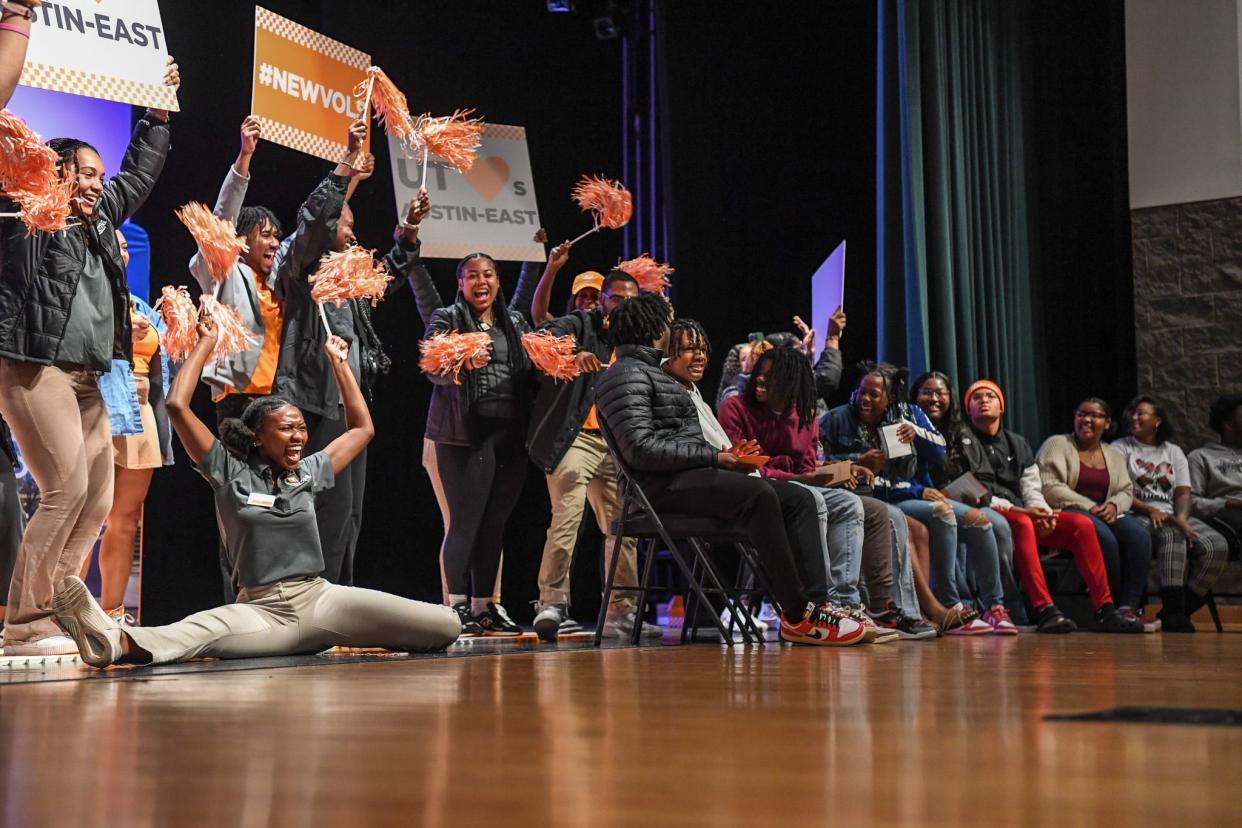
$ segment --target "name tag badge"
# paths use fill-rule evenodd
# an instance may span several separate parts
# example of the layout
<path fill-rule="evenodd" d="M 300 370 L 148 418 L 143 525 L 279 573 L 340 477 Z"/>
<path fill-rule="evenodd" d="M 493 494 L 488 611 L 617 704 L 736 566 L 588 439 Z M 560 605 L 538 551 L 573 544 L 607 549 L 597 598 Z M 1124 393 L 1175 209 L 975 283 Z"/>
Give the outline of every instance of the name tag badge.
<path fill-rule="evenodd" d="M 271 494 L 256 493 L 252 493 L 248 496 L 247 505 L 258 506 L 264 508 L 273 508 L 275 501 L 275 495 Z"/>

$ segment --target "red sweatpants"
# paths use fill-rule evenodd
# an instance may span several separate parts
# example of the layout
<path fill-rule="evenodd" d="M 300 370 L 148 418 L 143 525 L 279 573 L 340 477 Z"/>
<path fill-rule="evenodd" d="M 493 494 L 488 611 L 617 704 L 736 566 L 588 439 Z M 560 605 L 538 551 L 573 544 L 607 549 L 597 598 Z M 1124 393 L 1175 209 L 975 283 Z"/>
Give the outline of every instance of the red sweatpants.
<path fill-rule="evenodd" d="M 1015 565 L 1023 589 L 1036 610 L 1053 603 L 1041 568 L 1038 551 L 1038 542 L 1070 550 L 1077 567 L 1085 581 L 1095 609 L 1113 602 L 1108 583 L 1107 574 L 1093 523 L 1086 515 L 1063 511 L 1057 513 L 1056 529 L 1048 535 L 1038 539 L 1032 518 L 1026 514 L 1011 510 L 1001 512 L 1012 529 Z"/>

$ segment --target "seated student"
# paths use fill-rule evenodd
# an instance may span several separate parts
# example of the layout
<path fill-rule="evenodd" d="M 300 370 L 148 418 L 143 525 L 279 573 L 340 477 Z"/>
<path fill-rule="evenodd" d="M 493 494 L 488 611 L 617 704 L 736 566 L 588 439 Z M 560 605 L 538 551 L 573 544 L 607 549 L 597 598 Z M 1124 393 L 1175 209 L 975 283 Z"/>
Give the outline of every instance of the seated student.
<path fill-rule="evenodd" d="M 1220 397 L 1214 402 L 1209 413 L 1209 427 L 1220 435 L 1219 442 L 1210 443 L 1188 454 L 1194 514 L 1215 527 L 1231 542 L 1234 556 L 1242 554 L 1242 393 Z M 1197 595 L 1192 599 L 1188 595 L 1188 600 L 1199 601 Z M 1188 605 L 1188 612 L 1195 611 Z"/>
<path fill-rule="evenodd" d="M 830 565 L 836 605 L 871 631 L 879 627 L 907 639 L 935 638 L 935 628 L 904 612 L 891 600 L 893 536 L 887 506 L 877 499 L 857 495 L 843 488 L 824 488 L 826 468 L 817 465 L 818 432 L 815 414 L 816 385 L 808 357 L 792 348 L 775 348 L 762 355 L 755 365 L 743 394 L 724 401 L 719 420 L 732 441 L 755 440 L 771 459 L 760 471 L 765 478 L 791 481 L 809 487 L 825 505 L 828 524 L 825 549 Z M 878 569 L 873 562 L 867 569 L 884 574 L 866 579 L 869 608 L 863 607 L 858 587 L 861 560 L 882 561 Z M 854 472 L 870 480 L 871 472 L 857 465 Z"/>
<path fill-rule="evenodd" d="M 970 430 L 962 438 L 963 456 L 969 468 L 989 490 L 987 505 L 1001 513 L 1011 526 L 1016 564 L 1023 589 L 1034 610 L 1038 633 L 1070 633 L 1078 627 L 1055 606 L 1048 590 L 1039 559 L 1039 541 L 1070 551 L 1086 585 L 1096 611 L 1097 629 L 1105 632 L 1142 633 L 1142 624 L 1122 615 L 1115 608 L 1098 539 L 1089 518 L 1077 511 L 1053 512 L 1044 497 L 1038 468 L 1028 442 L 1021 435 L 1000 426 L 1006 405 L 1000 386 L 989 380 L 978 380 L 967 389 L 963 398 Z"/>
<path fill-rule="evenodd" d="M 941 621 L 945 635 L 1011 634 L 1017 630 L 1005 614 L 993 613 L 994 623 L 984 620 L 957 595 L 957 519 L 949 504 L 938 508 L 921 498 L 927 462 L 943 457 L 944 441 L 920 410 L 903 402 L 902 371 L 885 363 L 863 363 L 863 373 L 850 403 L 831 409 L 821 422 L 821 436 L 826 452 L 835 459 L 847 459 L 869 468 L 874 474 L 874 496 L 889 503 L 898 514 L 919 521 L 928 528 L 932 569 L 937 576 L 929 580 L 938 603 L 952 611 L 950 626 Z M 901 442 L 914 445 L 913 453 L 890 460 L 882 447 L 881 428 L 897 424 L 896 436 Z M 995 544 L 988 532 L 985 538 L 981 527 L 969 527 L 968 542 L 991 542 L 991 547 L 977 557 L 996 561 Z M 990 582 L 999 590 L 997 575 Z"/>
<path fill-rule="evenodd" d="M 1092 523 L 1103 554 L 1111 592 L 1118 602 L 1118 610 L 1123 616 L 1143 623 L 1145 631 L 1155 632 L 1155 622 L 1140 618 L 1139 611 L 1144 601 L 1152 554 L 1150 532 L 1128 512 L 1133 499 L 1133 487 L 1124 455 L 1102 442 L 1112 427 L 1111 408 L 1100 398 L 1087 398 L 1076 409 L 1072 433 L 1050 436 L 1037 452 L 1036 461 L 1039 468 L 1044 497 L 1053 508 L 1076 511 L 1087 516 Z"/>
<path fill-rule="evenodd" d="M 944 491 L 953 481 L 969 471 L 964 460 L 961 443 L 963 428 L 962 418 L 950 378 L 940 371 L 928 371 L 916 378 L 911 385 L 909 398 L 911 403 L 918 406 L 945 440 L 945 455 L 941 461 L 929 464 L 927 469 L 933 487 L 924 488 L 923 499 L 951 503 L 957 518 L 968 523 L 972 507 L 985 517 L 991 526 L 998 556 L 999 593 L 991 584 L 990 562 L 983 563 L 988 569 L 987 580 L 980 580 L 977 571 L 981 562 L 968 559 L 966 569 L 976 574 L 976 588 L 986 606 L 988 601 L 1003 598 L 1005 608 L 1017 624 L 1026 625 L 1027 618 L 1013 569 L 1013 541 L 1009 524 L 999 513 L 979 502 L 961 503 L 946 496 Z M 979 550 L 966 546 L 968 555 Z M 964 574 L 960 565 L 958 575 Z M 992 598 L 986 597 L 990 589 Z"/>
<path fill-rule="evenodd" d="M 1228 547 L 1225 538 L 1201 520 L 1191 516 L 1192 506 L 1189 467 L 1183 451 L 1172 442 L 1174 431 L 1164 409 L 1152 396 L 1140 395 L 1130 402 L 1123 416 L 1123 422 L 1129 426 L 1129 435 L 1111 444 L 1125 457 L 1134 488 L 1133 513 L 1151 531 L 1155 547 L 1162 606 L 1160 616 L 1163 632 L 1195 632 L 1186 610 L 1189 592 L 1197 600 L 1206 595 L 1223 572 L 1228 560 Z"/>
<path fill-rule="evenodd" d="M 158 627 L 122 627 L 102 611 L 79 578 L 70 576 L 59 586 L 53 604 L 57 623 L 77 643 L 83 661 L 98 668 L 115 663 L 155 664 L 182 661 L 197 657 L 242 658 L 318 652 L 334 646 L 383 647 L 398 650 L 439 650 L 456 640 L 462 627 L 454 610 L 370 590 L 334 585 L 322 578 L 324 559 L 315 520 L 317 494 L 333 486 L 337 474 L 360 453 L 375 433 L 365 401 L 350 368 L 344 339 L 331 335 L 324 348 L 344 403 L 345 431 L 320 451 L 302 456 L 309 442 L 304 418 L 298 408 L 275 396 L 252 401 L 239 420 L 227 421 L 219 439 L 192 411 L 189 400 L 219 333 L 212 319 L 204 314 L 198 326 L 199 339 L 174 383 L 168 402 L 170 417 L 184 448 L 212 489 L 242 588 L 237 603 L 194 614 L 175 624 Z"/>
<path fill-rule="evenodd" d="M 794 523 L 803 566 L 814 566 L 817 559 L 826 599 L 826 576 L 819 551 L 814 497 L 804 489 L 788 484 L 779 487 L 746 474 L 750 469 L 733 454 L 705 441 L 693 400 L 685 388 L 658 367 L 670 340 L 670 307 L 661 295 L 645 294 L 621 304 L 609 317 L 610 335 L 616 348 L 616 361 L 596 383 L 596 406 L 603 425 L 615 440 L 615 447 L 655 508 L 720 520 L 721 524 L 743 529 L 760 555 L 781 610 L 781 636 L 783 640 L 820 645 L 844 645 L 860 643 L 866 635 L 862 625 L 833 611 L 827 604 L 810 601 L 795 566 L 788 525 Z"/>

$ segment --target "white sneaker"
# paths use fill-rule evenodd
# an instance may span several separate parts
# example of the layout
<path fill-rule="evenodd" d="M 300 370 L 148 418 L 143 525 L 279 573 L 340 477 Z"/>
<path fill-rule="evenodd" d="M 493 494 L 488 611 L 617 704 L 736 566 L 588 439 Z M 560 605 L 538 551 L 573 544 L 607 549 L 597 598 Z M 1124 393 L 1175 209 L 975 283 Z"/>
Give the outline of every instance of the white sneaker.
<path fill-rule="evenodd" d="M 842 605 L 835 605 L 834 609 L 857 622 L 865 631 L 865 642 L 877 644 L 886 643 L 897 640 L 900 636 L 896 630 L 878 626 L 866 611 L 861 608 Z"/>
<path fill-rule="evenodd" d="M 765 601 L 761 603 L 759 615 L 754 619 L 758 622 L 764 624 L 767 628 L 776 629 L 780 627 L 780 618 L 779 614 L 769 602 Z"/>
<path fill-rule="evenodd" d="M 603 637 L 613 639 L 626 639 L 630 637 L 637 619 L 635 610 L 630 610 L 621 615 L 609 614 L 606 619 L 603 633 Z M 640 638 L 653 639 L 663 638 L 663 628 L 641 621 L 641 629 Z"/>
<path fill-rule="evenodd" d="M 61 635 L 55 635 L 33 641 L 6 645 L 0 653 L 5 656 L 27 656 L 32 657 L 62 655 L 78 655 L 79 649 L 72 638 Z"/>
<path fill-rule="evenodd" d="M 744 625 L 745 615 L 749 613 L 749 609 L 744 605 L 742 605 L 743 612 L 739 614 L 738 620 L 733 621 L 732 615 L 727 605 L 720 615 L 720 620 L 727 630 L 730 626 L 732 621 L 733 625 L 732 629 L 735 636 L 740 635 Z M 751 620 L 754 624 L 760 635 L 765 635 L 769 628 L 767 623 L 757 617 L 751 616 Z"/>
<path fill-rule="evenodd" d="M 53 599 L 53 609 L 57 623 L 76 642 L 78 651 L 83 661 L 92 666 L 103 668 L 120 659 L 122 651 L 120 626 L 100 608 L 81 579 L 75 576 L 67 576 Z"/>

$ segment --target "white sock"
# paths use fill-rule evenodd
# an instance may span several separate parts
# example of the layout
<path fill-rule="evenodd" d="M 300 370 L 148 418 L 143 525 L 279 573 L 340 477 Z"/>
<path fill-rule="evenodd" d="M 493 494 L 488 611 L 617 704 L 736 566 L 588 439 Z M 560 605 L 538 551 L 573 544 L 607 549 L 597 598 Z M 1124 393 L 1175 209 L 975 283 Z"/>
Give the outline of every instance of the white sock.
<path fill-rule="evenodd" d="M 481 598 L 471 598 L 471 605 L 472 613 L 476 615 L 482 614 L 488 610 L 488 605 L 491 601 L 491 597 L 485 597 Z"/>
<path fill-rule="evenodd" d="M 449 596 L 449 605 L 453 607 L 466 603 L 467 599 L 465 595 L 451 594 Z"/>

